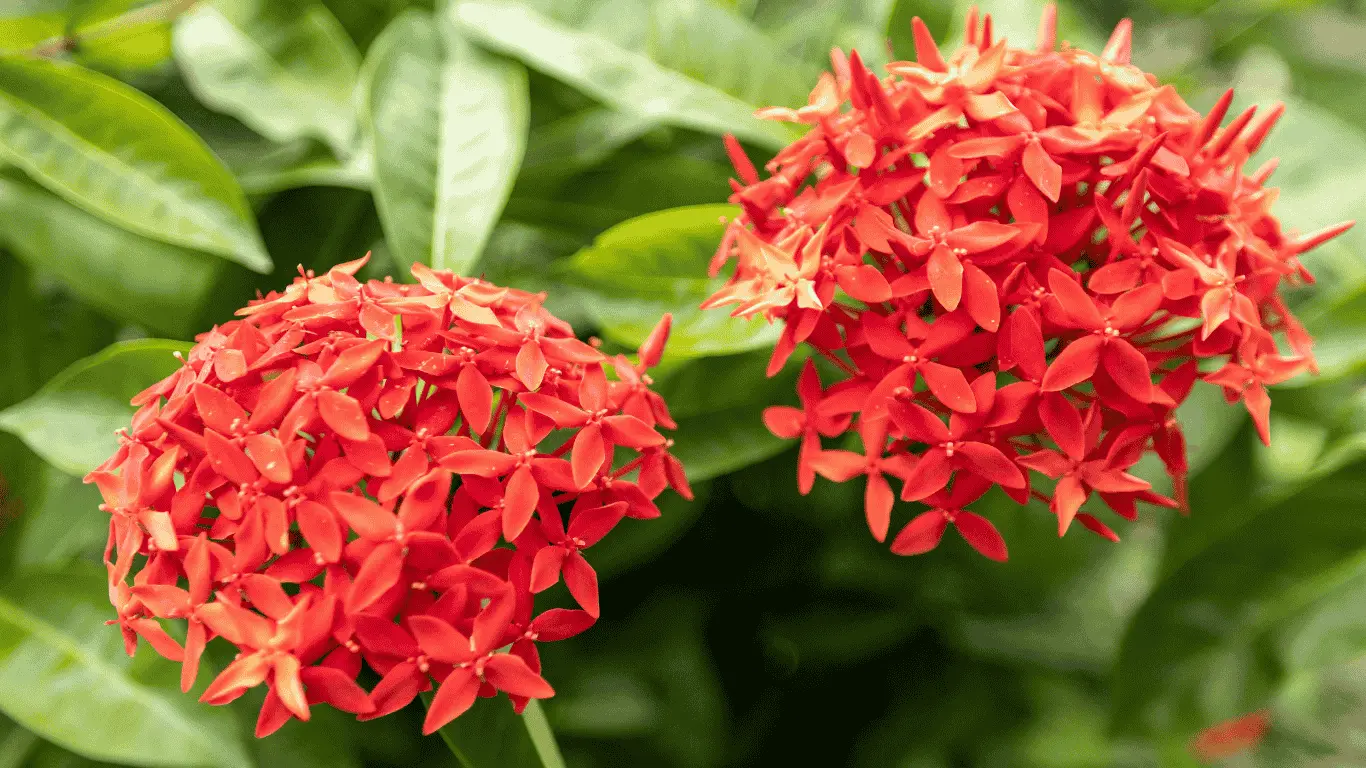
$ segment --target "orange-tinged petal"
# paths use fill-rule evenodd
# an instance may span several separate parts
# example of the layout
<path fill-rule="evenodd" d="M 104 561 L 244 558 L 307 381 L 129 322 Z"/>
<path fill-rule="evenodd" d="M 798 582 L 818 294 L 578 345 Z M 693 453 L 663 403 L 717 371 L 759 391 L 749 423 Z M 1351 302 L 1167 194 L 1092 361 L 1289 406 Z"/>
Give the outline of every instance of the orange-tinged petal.
<path fill-rule="evenodd" d="M 869 529 L 876 541 L 881 542 L 885 540 L 889 529 L 891 512 L 895 499 L 893 492 L 888 482 L 881 473 L 869 473 L 865 490 L 865 515 Z"/>
<path fill-rule="evenodd" d="M 356 575 L 346 598 L 346 607 L 349 612 L 362 612 L 397 583 L 402 571 L 403 562 L 402 547 L 397 542 L 387 541 L 378 545 L 365 559 Z"/>
<path fill-rule="evenodd" d="M 1061 166 L 1053 160 L 1037 141 L 1031 141 L 1026 144 L 1022 157 L 1022 166 L 1027 176 L 1045 197 L 1054 203 L 1058 202 L 1061 190 L 1062 172 Z"/>
<path fill-rule="evenodd" d="M 536 508 L 540 493 L 538 484 L 534 478 L 529 465 L 521 465 L 513 472 L 508 481 L 502 520 L 504 538 L 510 541 L 514 540 L 526 526 Z"/>
<path fill-rule="evenodd" d="M 898 533 L 891 546 L 891 552 L 900 555 L 916 555 L 931 551 L 939 545 L 949 522 L 940 510 L 930 510 L 919 515 L 913 519 Z"/>
<path fill-rule="evenodd" d="M 331 507 L 337 512 L 350 528 L 363 538 L 375 541 L 383 541 L 395 535 L 397 521 L 394 514 L 363 497 L 351 493 L 336 491 L 328 496 Z"/>
<path fill-rule="evenodd" d="M 947 311 L 951 312 L 957 308 L 962 296 L 963 286 L 963 265 L 948 247 L 938 246 L 931 251 L 927 264 L 927 274 L 932 291 L 935 297 Z"/>
<path fill-rule="evenodd" d="M 554 695 L 554 691 L 546 681 L 530 669 L 522 659 L 510 654 L 494 654 L 485 665 L 485 679 L 499 690 L 515 695 L 533 698 L 547 698 Z"/>
<path fill-rule="evenodd" d="M 318 392 L 317 399 L 318 413 L 328 427 L 344 438 L 357 441 L 365 441 L 371 433 L 365 415 L 356 400 L 344 394 L 329 390 Z"/>
<path fill-rule="evenodd" d="M 1105 342 L 1098 335 L 1086 335 L 1066 345 L 1050 366 L 1041 383 L 1041 388 L 1047 392 L 1061 391 L 1089 379 L 1099 366 L 1101 349 Z"/>
<path fill-rule="evenodd" d="M 423 723 L 423 735 L 431 735 L 464 713 L 473 705 L 480 687 L 480 681 L 470 669 L 456 669 L 438 687 L 429 707 Z"/>
<path fill-rule="evenodd" d="M 954 525 L 962 536 L 974 549 L 987 558 L 1001 562 L 1008 560 L 1006 544 L 994 525 L 982 516 L 963 510 L 955 512 Z"/>

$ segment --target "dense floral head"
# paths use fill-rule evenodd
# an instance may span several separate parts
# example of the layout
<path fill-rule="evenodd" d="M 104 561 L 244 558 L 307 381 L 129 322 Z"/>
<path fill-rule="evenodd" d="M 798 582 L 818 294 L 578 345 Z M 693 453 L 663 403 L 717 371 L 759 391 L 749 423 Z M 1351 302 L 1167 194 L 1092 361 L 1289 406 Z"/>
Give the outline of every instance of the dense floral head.
<path fill-rule="evenodd" d="M 690 497 L 682 468 L 657 428 L 673 428 L 664 400 L 649 389 L 645 369 L 658 363 L 668 332 L 668 316 L 639 350 L 638 362 L 602 354 L 542 307 L 543 297 L 414 265 L 415 284 L 355 280 L 363 260 L 297 279 L 284 291 L 253 301 L 236 320 L 203 334 L 178 371 L 134 399 L 138 410 L 117 454 L 90 475 L 112 516 L 108 549 L 109 590 L 130 655 L 141 638 L 182 667 L 182 689 L 192 687 L 206 641 L 221 636 L 241 652 L 203 692 L 202 701 L 223 705 L 263 682 L 269 687 L 256 732 L 267 735 L 292 717 L 308 720 L 310 704 L 325 703 L 368 719 L 394 712 L 437 684 L 424 729 L 429 733 L 464 712 L 477 697 L 507 692 L 518 709 L 553 692 L 541 673 L 536 643 L 567 638 L 589 627 L 599 615 L 597 576 L 583 555 L 624 517 L 653 518 L 661 514 L 652 500 L 668 486 Z M 534 598 L 562 578 L 579 609 L 534 610 Z M 356 683 L 363 661 L 382 677 L 368 693 Z M 183 647 L 162 626 L 168 618 L 188 623 Z"/>
<path fill-rule="evenodd" d="M 879 542 L 887 536 L 894 497 L 887 475 L 902 480 L 901 499 L 930 505 L 895 538 L 892 551 L 912 555 L 935 547 L 950 523 L 982 554 L 1004 560 L 1007 549 L 990 521 L 964 509 L 995 484 L 1023 505 L 1032 496 L 1048 501 L 1063 533 L 1074 519 L 1107 538 L 1118 538 L 1103 521 L 1079 510 L 1093 492 L 1118 515 L 1133 519 L 1137 500 L 1167 506 L 1184 505 L 1185 449 L 1175 410 L 1201 378 L 1246 404 L 1264 441 L 1269 439 L 1267 386 L 1314 368 L 1309 337 L 1277 293 L 1282 282 L 1310 281 L 1298 255 L 1350 227 L 1349 223 L 1300 237 L 1284 233 L 1270 210 L 1276 191 L 1263 187 L 1276 164 L 1243 169 L 1283 110 L 1250 108 L 1222 127 L 1231 91 L 1205 116 L 1193 111 L 1174 90 L 1129 64 L 1130 24 L 1122 22 L 1100 55 L 1055 44 L 1055 10 L 1046 10 L 1036 51 L 1016 49 L 992 38 L 990 18 L 969 14 L 965 45 L 945 59 L 918 17 L 913 24 L 917 61 L 890 63 L 884 78 L 837 50 L 805 107 L 764 109 L 762 116 L 810 125 L 808 133 L 775 156 L 762 180 L 733 139 L 727 142 L 740 178 L 731 200 L 741 206 L 718 251 L 712 273 L 736 259 L 734 275 L 706 306 L 736 305 L 733 314 L 781 319 L 786 324 L 769 369 L 775 373 L 802 342 L 809 346 L 839 379 L 826 388 L 809 362 L 799 384 L 802 408 L 770 408 L 765 419 L 776 435 L 802 439 L 798 484 L 805 493 L 818 473 L 837 482 L 867 476 L 866 521 Z M 1175 483 L 1177 501 L 1161 496 L 1128 471 L 1149 449 L 1157 453 Z M 820 440 L 857 430 L 865 453 L 824 449 Z"/>

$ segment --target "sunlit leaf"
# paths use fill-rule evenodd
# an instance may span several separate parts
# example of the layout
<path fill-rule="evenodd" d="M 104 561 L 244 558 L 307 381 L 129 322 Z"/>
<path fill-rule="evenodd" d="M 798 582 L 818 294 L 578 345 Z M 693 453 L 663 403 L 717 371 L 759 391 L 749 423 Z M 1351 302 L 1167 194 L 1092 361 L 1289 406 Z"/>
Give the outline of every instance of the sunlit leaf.
<path fill-rule="evenodd" d="M 0 157 L 24 170 L 43 186 L 103 219 L 148 237 L 215 253 L 259 271 L 269 271 L 271 262 L 259 239 L 250 209 L 237 183 L 197 136 L 163 107 L 137 91 L 113 79 L 68 63 L 0 57 Z"/>
<path fill-rule="evenodd" d="M 96 354 L 76 362 L 50 381 L 35 395 L 0 412 L 0 428 L 18 436 L 49 463 L 72 475 L 83 475 L 113 454 L 117 447 L 116 430 L 126 428 L 134 409 L 127 402 L 135 395 L 182 365 L 171 353 L 188 351 L 191 345 L 181 342 L 147 339 L 117 343 Z"/>
<path fill-rule="evenodd" d="M 552 0 L 540 2 L 461 2 L 452 4 L 452 15 L 479 43 L 522 60 L 532 67 L 562 80 L 621 111 L 639 114 L 672 124 L 713 133 L 727 132 L 776 150 L 795 136 L 791 127 L 755 119 L 752 113 L 761 106 L 801 104 L 814 80 L 799 62 L 788 58 L 775 43 L 742 20 L 699 0 L 659 3 L 619 0 L 580 4 Z"/>
<path fill-rule="evenodd" d="M 725 218 L 736 214 L 733 207 L 716 205 L 679 208 L 645 215 L 623 223 L 600 235 L 592 246 L 576 254 L 564 268 L 567 279 L 600 295 L 590 306 L 603 335 L 630 347 L 640 344 L 664 312 L 674 313 L 673 328 L 667 354 L 684 357 L 729 354 L 773 345 L 781 329 L 760 318 L 745 320 L 730 318 L 724 310 L 703 311 L 697 307 L 725 282 L 723 278 L 707 279 L 707 266 L 722 236 Z"/>
<path fill-rule="evenodd" d="M 212 256 L 141 236 L 99 219 L 22 179 L 0 176 L 0 216 L 8 225 L 0 231 L 0 241 L 34 267 L 60 278 L 75 295 L 111 316 L 170 336 L 187 337 L 195 332 L 200 307 L 224 265 Z"/>
<path fill-rule="evenodd" d="M 368 54 L 364 86 L 365 119 L 374 144 L 375 196 L 390 245 L 401 265 L 419 262 L 465 274 L 476 264 L 500 214 L 522 158 L 528 121 L 526 72 L 518 65 L 495 58 L 471 46 L 446 22 L 413 11 L 398 18 L 378 38 Z"/>
<path fill-rule="evenodd" d="M 357 135 L 357 121 L 352 101 L 359 65 L 359 55 L 343 27 L 323 4 L 304 0 L 215 0 L 197 5 L 178 19 L 175 32 L 175 56 L 191 88 L 206 105 L 235 116 L 265 137 L 283 143 L 306 136 L 325 140 L 340 157 L 350 155 Z"/>
<path fill-rule="evenodd" d="M 236 723 L 229 712 L 200 704 L 177 690 L 178 667 L 146 651 L 135 660 L 126 657 L 120 632 L 103 623 L 113 612 L 108 604 L 104 570 L 92 567 L 32 574 L 0 588 L 0 710 L 26 728 L 51 741 L 84 756 L 128 765 L 243 768 L 252 766 L 237 736 Z"/>

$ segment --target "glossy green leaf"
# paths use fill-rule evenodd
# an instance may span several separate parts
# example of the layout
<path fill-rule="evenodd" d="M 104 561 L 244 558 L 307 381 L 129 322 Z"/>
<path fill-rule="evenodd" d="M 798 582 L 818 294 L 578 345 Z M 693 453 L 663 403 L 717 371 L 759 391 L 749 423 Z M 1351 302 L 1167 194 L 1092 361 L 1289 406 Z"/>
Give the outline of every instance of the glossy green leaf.
<path fill-rule="evenodd" d="M 507 218 L 534 225 L 551 228 L 588 240 L 629 219 L 668 209 L 696 205 L 714 205 L 729 194 L 727 182 L 734 171 L 720 160 L 695 156 L 697 145 L 650 147 L 638 144 L 623 149 L 602 165 L 570 177 L 548 188 L 539 187 L 531 178 L 515 187 L 506 211 Z M 720 144 L 708 137 L 705 142 L 719 151 Z M 668 184 L 658 184 L 658 178 L 668 178 Z"/>
<path fill-rule="evenodd" d="M 351 154 L 357 135 L 357 121 L 352 99 L 361 57 L 339 22 L 323 4 L 309 0 L 215 0 L 196 6 L 177 20 L 174 40 L 176 59 L 192 90 L 206 105 L 234 116 L 264 136 L 282 144 L 302 137 L 314 137 L 327 142 L 340 157 Z"/>
<path fill-rule="evenodd" d="M 707 268 L 724 231 L 723 219 L 735 215 L 735 207 L 713 205 L 680 208 L 649 214 L 625 222 L 600 235 L 593 245 L 576 254 L 563 268 L 567 280 L 599 294 L 590 307 L 604 336 L 632 348 L 642 342 L 664 312 L 673 312 L 673 328 L 666 354 L 672 358 L 730 354 L 773 345 L 782 329 L 760 318 L 745 320 L 731 318 L 726 309 L 703 311 L 698 306 L 724 284 L 724 278 L 707 279 Z"/>
<path fill-rule="evenodd" d="M 8 256 L 0 255 L 0 347 L 0 406 L 7 406 L 26 398 L 42 384 L 36 364 L 41 357 L 43 349 L 42 339 L 31 330 L 40 322 L 44 308 L 33 290 L 31 270 L 22 262 Z"/>
<path fill-rule="evenodd" d="M 227 169 L 212 155 L 202 141 L 166 109 L 139 92 L 105 76 L 65 63 L 0 57 L 0 157 L 17 166 L 53 192 L 108 221 L 151 238 L 215 253 L 261 272 L 271 267 L 243 194 Z"/>
<path fill-rule="evenodd" d="M 236 723 L 228 711 L 199 704 L 177 689 L 178 667 L 146 650 L 134 660 L 125 655 L 120 633 L 103 622 L 114 613 L 108 604 L 104 570 L 90 566 L 61 572 L 39 572 L 13 581 L 0 590 L 0 710 L 28 729 L 61 746 L 91 758 L 138 766 L 249 768 L 252 764 L 237 737 Z"/>
<path fill-rule="evenodd" d="M 796 135 L 790 126 L 756 119 L 752 112 L 761 106 L 802 104 L 815 79 L 811 72 L 747 22 L 699 0 L 652 4 L 638 0 L 610 0 L 583 4 L 544 0 L 540 2 L 454 2 L 452 16 L 481 44 L 524 61 L 531 67 L 562 80 L 618 110 L 654 118 L 662 122 L 712 133 L 732 133 L 744 139 L 777 150 Z"/>
<path fill-rule="evenodd" d="M 0 176 L 0 215 L 9 225 L 0 232 L 0 241 L 32 266 L 60 278 L 75 295 L 114 318 L 174 337 L 189 337 L 196 331 L 200 305 L 206 299 L 224 265 L 215 257 L 137 235 L 89 214 L 23 179 Z"/>
<path fill-rule="evenodd" d="M 523 155 L 528 122 L 527 74 L 519 65 L 492 57 L 469 44 L 445 21 L 411 11 L 395 20 L 373 44 L 367 59 L 363 96 L 366 122 L 374 147 L 376 200 L 391 248 L 403 266 L 416 262 L 465 274 L 475 266 L 501 213 Z"/>
<path fill-rule="evenodd" d="M 676 445 L 670 450 L 684 465 L 690 482 L 698 482 L 723 475 L 775 455 L 790 447 L 789 443 L 772 435 L 761 422 L 761 409 L 750 407 L 739 407 L 678 419 L 678 430 L 670 434 Z"/>
<path fill-rule="evenodd" d="M 189 351 L 190 344 L 166 340 L 147 339 L 117 343 L 96 354 L 76 362 L 50 381 L 32 397 L 0 412 L 0 428 L 18 436 L 49 463 L 72 475 L 83 475 L 112 455 L 117 448 L 116 430 L 126 428 L 134 409 L 127 403 L 137 393 L 176 370 L 181 364 L 171 353 Z"/>
<path fill-rule="evenodd" d="M 441 737 L 448 745 L 462 768 L 565 768 L 565 763 L 553 734 L 538 701 L 530 701 L 522 715 L 516 715 L 506 697 L 500 696 L 493 699 L 477 699 L 473 707 L 439 731 Z M 430 703 L 430 694 L 424 694 L 424 701 Z"/>

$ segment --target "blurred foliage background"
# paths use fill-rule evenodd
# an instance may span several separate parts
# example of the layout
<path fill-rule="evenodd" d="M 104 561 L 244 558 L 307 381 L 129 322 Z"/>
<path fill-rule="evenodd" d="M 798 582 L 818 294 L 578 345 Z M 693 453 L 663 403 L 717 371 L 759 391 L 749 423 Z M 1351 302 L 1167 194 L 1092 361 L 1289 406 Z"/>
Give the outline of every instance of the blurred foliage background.
<path fill-rule="evenodd" d="M 403 0 L 0 0 L 0 574 L 0 766 L 358 766 L 460 765 L 438 738 L 418 738 L 419 711 L 360 725 L 325 709 L 259 743 L 248 736 L 256 701 L 213 710 L 173 691 L 174 666 L 149 654 L 124 657 L 98 566 L 108 519 L 79 477 L 110 452 L 130 395 L 176 365 L 168 354 L 261 291 L 283 286 L 295 274 L 375 252 L 363 276 L 402 275 L 415 259 L 551 295 L 554 311 L 612 344 L 633 345 L 664 310 L 678 319 L 660 383 L 681 425 L 675 441 L 700 494 L 697 504 L 667 503 L 660 521 L 630 521 L 594 551 L 604 579 L 603 618 L 591 632 L 544 649 L 555 697 L 544 706 L 570 766 L 707 767 L 765 765 L 1104 767 L 1194 764 L 1186 745 L 1200 728 L 1262 708 L 1273 725 L 1261 746 L 1226 761 L 1231 766 L 1366 766 L 1366 326 L 1366 227 L 1330 243 L 1304 259 L 1320 280 L 1291 297 L 1317 339 L 1322 372 L 1276 389 L 1273 447 L 1257 444 L 1243 411 L 1200 389 L 1184 412 L 1195 467 L 1190 518 L 1149 512 L 1114 545 L 1077 533 L 1059 542 L 1046 512 L 983 500 L 1012 547 L 1008 564 L 989 563 L 956 540 L 921 558 L 895 558 L 865 534 L 856 484 L 796 495 L 793 450 L 762 429 L 761 407 L 791 397 L 793 371 L 763 379 L 773 329 L 697 313 L 729 188 L 719 133 L 733 131 L 762 159 L 791 138 L 785 127 L 752 120 L 754 107 L 803 102 L 832 45 L 854 46 L 875 63 L 911 56 L 909 18 L 922 15 L 943 42 L 958 36 L 965 6 L 939 0 L 549 0 L 410 3 Z M 1095 49 L 1122 16 L 1136 20 L 1135 59 L 1203 109 L 1232 84 L 1242 105 L 1283 99 L 1290 108 L 1262 154 L 1280 157 L 1278 214 L 1303 232 L 1366 212 L 1366 4 L 1360 0 L 1075 0 L 1062 4 L 1062 37 Z M 983 6 L 1015 43 L 1032 44 L 1040 3 L 1014 0 Z"/>

